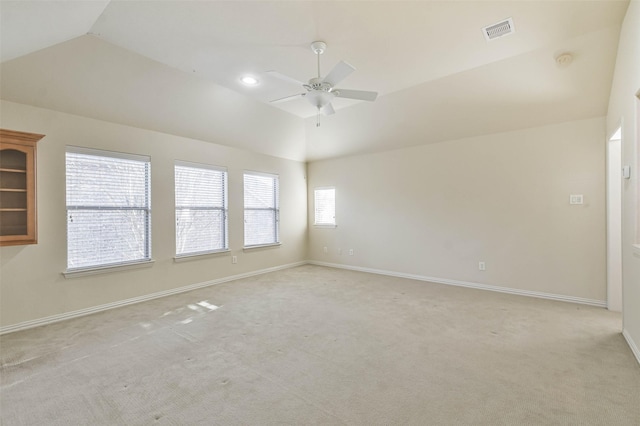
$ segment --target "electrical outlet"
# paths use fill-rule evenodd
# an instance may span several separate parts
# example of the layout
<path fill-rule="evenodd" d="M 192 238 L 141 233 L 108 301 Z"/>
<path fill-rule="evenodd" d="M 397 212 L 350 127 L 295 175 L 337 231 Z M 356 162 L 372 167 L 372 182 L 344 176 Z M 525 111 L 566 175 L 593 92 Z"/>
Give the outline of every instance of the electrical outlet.
<path fill-rule="evenodd" d="M 481 271 L 485 271 L 486 270 L 486 266 L 485 262 L 481 261 L 480 261 L 478 265 L 478 269 Z"/>
<path fill-rule="evenodd" d="M 354 249 L 349 249 L 349 255 L 352 256 L 354 255 Z"/>
<path fill-rule="evenodd" d="M 237 256 L 232 256 L 232 264 L 237 264 Z"/>
<path fill-rule="evenodd" d="M 343 249 L 339 248 L 338 248 L 337 252 L 338 250 L 338 255 L 342 255 L 342 250 Z"/>
<path fill-rule="evenodd" d="M 325 245 L 325 247 L 323 247 L 323 251 L 325 254 L 328 253 L 328 249 Z"/>

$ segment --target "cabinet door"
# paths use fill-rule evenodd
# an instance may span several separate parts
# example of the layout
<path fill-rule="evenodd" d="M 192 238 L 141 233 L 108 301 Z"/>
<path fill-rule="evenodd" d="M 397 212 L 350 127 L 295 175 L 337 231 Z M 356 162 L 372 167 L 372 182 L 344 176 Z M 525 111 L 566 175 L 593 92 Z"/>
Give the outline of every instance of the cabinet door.
<path fill-rule="evenodd" d="M 37 243 L 36 183 L 36 143 L 43 135 L 35 135 L 19 132 L 0 130 L 0 246 Z"/>

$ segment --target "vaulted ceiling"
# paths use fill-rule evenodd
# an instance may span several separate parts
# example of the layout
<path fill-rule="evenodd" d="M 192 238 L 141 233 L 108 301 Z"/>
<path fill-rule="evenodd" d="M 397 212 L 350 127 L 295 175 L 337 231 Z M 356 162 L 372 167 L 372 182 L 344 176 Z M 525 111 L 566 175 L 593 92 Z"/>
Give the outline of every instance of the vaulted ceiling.
<path fill-rule="evenodd" d="M 620 29 L 628 1 L 282 1 L 11 1 L 0 1 L 0 95 L 2 99 L 199 139 L 298 160 L 311 160 L 410 146 L 605 115 L 608 101 Z M 309 46 L 313 40 L 323 40 L 329 46 L 320 59 L 323 76 L 341 59 L 357 68 L 339 86 L 380 92 L 375 103 L 335 99 L 336 115 L 320 116 L 321 126 L 316 128 L 316 110 L 304 99 L 275 104 L 268 101 L 305 90 L 266 71 L 274 70 L 305 82 L 317 74 L 316 58 Z M 490 41 L 485 40 L 481 28 L 512 17 L 516 33 Z M 242 84 L 239 78 L 248 73 L 260 81 L 254 88 Z M 559 65 L 555 59 L 563 53 L 571 53 L 572 63 Z"/>

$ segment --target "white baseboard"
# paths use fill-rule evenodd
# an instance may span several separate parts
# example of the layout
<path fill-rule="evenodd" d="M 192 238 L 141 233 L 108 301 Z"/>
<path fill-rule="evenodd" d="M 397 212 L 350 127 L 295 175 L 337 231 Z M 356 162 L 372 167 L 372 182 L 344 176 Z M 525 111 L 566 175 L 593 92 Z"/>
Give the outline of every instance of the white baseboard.
<path fill-rule="evenodd" d="M 436 283 L 491 291 L 547 299 L 576 303 L 606 308 L 606 301 L 590 299 L 556 294 L 525 290 L 497 286 L 447 279 L 410 274 L 346 265 L 315 261 L 308 261 L 308 264 L 372 273 L 374 274 L 405 278 Z"/>
<path fill-rule="evenodd" d="M 292 263 L 245 273 L 225 277 L 168 290 L 110 303 L 41 318 L 6 326 L 0 327 L 0 335 L 54 323 L 91 314 L 116 308 L 160 298 L 193 290 L 258 275 L 307 264 L 307 261 L 299 261 L 301 262 Z"/>
<path fill-rule="evenodd" d="M 640 365 L 640 350 L 631 336 L 625 328 L 622 333 L 636 359 Z"/>
<path fill-rule="evenodd" d="M 193 284 L 173 289 L 83 309 L 0 327 L 0 335 L 54 323 L 95 313 L 185 292 L 240 279 L 308 264 L 364 272 L 409 279 L 499 292 L 548 299 L 577 303 L 601 307 L 606 307 L 606 301 L 595 300 L 555 294 L 516 289 L 469 282 L 432 277 L 339 264 L 315 261 L 302 261 L 278 266 Z M 640 363 L 640 353 L 628 334 L 625 336 Z"/>

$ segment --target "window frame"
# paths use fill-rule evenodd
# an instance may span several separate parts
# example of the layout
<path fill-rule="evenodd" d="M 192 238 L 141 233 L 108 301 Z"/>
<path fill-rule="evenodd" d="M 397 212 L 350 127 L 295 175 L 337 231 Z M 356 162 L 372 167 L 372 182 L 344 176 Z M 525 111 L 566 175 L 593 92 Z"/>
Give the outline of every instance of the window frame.
<path fill-rule="evenodd" d="M 67 145 L 65 149 L 65 204 L 67 225 L 65 234 L 67 247 L 66 253 L 67 259 L 67 268 L 62 274 L 66 277 L 81 276 L 119 269 L 129 269 L 152 264 L 154 261 L 152 257 L 152 214 L 151 191 L 151 156 Z M 144 218 L 144 235 L 143 256 L 136 259 L 113 262 L 107 262 L 74 267 L 69 267 L 69 229 L 68 225 L 71 211 L 121 211 L 124 210 L 135 210 L 143 212 Z M 67 195 L 69 191 L 69 178 L 67 164 L 67 154 L 77 154 L 103 158 L 133 161 L 144 163 L 145 207 L 115 206 L 108 207 L 95 205 L 80 205 L 70 206 Z"/>
<path fill-rule="evenodd" d="M 203 256 L 229 252 L 229 240 L 228 221 L 229 217 L 228 208 L 228 171 L 226 167 L 200 163 L 191 162 L 179 160 L 174 160 L 174 203 L 175 249 L 175 260 L 187 258 Z M 178 253 L 178 210 L 188 210 L 190 207 L 178 207 L 177 202 L 177 198 L 178 192 L 176 176 L 177 167 L 209 170 L 223 173 L 222 195 L 223 205 L 220 207 L 215 207 L 207 208 L 199 206 L 190 206 L 199 210 L 204 210 L 221 211 L 223 217 L 222 234 L 223 247 L 215 249 Z"/>
<path fill-rule="evenodd" d="M 247 170 L 243 171 L 243 220 L 244 224 L 243 229 L 243 249 L 251 249 L 264 247 L 277 246 L 281 245 L 279 223 L 280 225 L 280 203 L 279 199 L 280 191 L 279 175 L 270 173 Z M 253 244 L 247 244 L 247 211 L 261 211 L 265 210 L 274 211 L 274 220 L 273 224 L 274 228 L 275 241 L 271 242 L 264 242 Z M 247 185 L 247 176 L 265 177 L 274 179 L 274 208 L 247 208 L 246 201 Z"/>
<path fill-rule="evenodd" d="M 335 186 L 314 187 L 314 226 L 320 228 L 337 228 L 336 211 L 336 190 Z M 333 192 L 333 222 L 318 222 L 318 196 L 317 198 L 318 191 L 326 191 L 331 189 Z"/>

